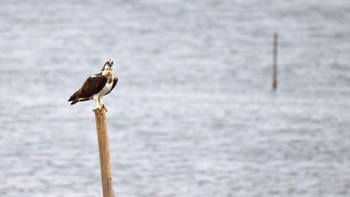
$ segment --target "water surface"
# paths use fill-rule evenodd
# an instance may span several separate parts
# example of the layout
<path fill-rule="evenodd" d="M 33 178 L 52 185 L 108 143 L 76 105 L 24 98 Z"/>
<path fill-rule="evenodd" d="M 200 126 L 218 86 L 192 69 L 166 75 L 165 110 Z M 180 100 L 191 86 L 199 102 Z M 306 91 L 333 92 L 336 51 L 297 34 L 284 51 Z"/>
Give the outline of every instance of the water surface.
<path fill-rule="evenodd" d="M 36 197 L 90 197 L 101 196 L 99 163 L 92 102 L 79 103 L 71 107 L 67 100 L 88 76 L 98 72 L 106 59 L 113 58 L 119 81 L 116 89 L 104 99 L 107 112 L 114 188 L 117 196 L 136 197 L 160 196 L 195 197 L 241 197 L 264 196 L 269 197 L 314 196 L 345 197 L 350 195 L 350 156 L 348 152 L 350 148 L 350 89 L 349 55 L 350 47 L 350 4 L 345 0 L 336 0 L 331 2 L 254 0 L 212 1 L 208 0 L 191 2 L 179 0 L 157 1 L 56 1 L 32 0 L 28 1 L 3 1 L 0 7 L 0 86 L 2 107 L 0 111 L 0 196 L 9 197 L 25 196 Z M 276 92 L 271 91 L 272 34 L 279 33 L 279 86 Z"/>

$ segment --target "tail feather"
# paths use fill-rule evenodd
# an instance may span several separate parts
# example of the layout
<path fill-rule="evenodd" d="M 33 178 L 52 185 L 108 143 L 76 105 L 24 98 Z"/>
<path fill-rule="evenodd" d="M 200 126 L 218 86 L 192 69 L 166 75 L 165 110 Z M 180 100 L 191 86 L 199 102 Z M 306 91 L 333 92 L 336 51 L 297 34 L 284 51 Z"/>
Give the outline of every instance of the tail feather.
<path fill-rule="evenodd" d="M 68 101 L 74 101 L 77 97 L 77 93 L 79 92 L 75 92 L 69 99 Z"/>
<path fill-rule="evenodd" d="M 71 101 L 71 105 L 73 105 L 77 103 L 78 101 L 78 99 L 75 100 L 74 99 L 72 103 Z"/>
<path fill-rule="evenodd" d="M 71 104 L 72 105 L 73 105 L 79 101 L 77 94 L 78 94 L 78 91 L 76 92 L 70 97 L 68 101 L 72 101 Z"/>
<path fill-rule="evenodd" d="M 89 100 L 93 99 L 91 98 L 93 97 L 89 98 L 80 97 L 79 91 L 76 92 L 70 97 L 68 101 L 70 101 L 68 102 L 72 101 L 71 104 L 72 105 L 77 104 L 75 103 L 80 102 Z"/>

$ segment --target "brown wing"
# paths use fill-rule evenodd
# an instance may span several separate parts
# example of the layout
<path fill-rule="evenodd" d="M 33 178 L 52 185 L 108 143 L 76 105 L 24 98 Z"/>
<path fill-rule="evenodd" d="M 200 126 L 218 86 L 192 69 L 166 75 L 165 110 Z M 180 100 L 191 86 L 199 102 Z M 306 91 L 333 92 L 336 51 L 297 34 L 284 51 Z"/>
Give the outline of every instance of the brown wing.
<path fill-rule="evenodd" d="M 89 77 L 84 83 L 81 88 L 72 95 L 68 101 L 72 101 L 71 105 L 72 105 L 80 101 L 83 101 L 90 100 L 92 96 L 102 90 L 104 86 L 107 81 L 107 78 L 104 76 L 100 75 L 96 75 L 92 77 Z"/>
<path fill-rule="evenodd" d="M 109 94 L 114 88 L 116 85 L 118 81 L 118 77 L 115 77 L 113 81 L 113 85 L 110 91 L 104 95 L 106 95 Z"/>
<path fill-rule="evenodd" d="M 83 85 L 78 91 L 77 97 L 80 98 L 88 98 L 101 91 L 105 85 L 107 81 L 107 79 L 105 76 L 101 75 L 99 76 L 89 77 L 84 83 Z"/>

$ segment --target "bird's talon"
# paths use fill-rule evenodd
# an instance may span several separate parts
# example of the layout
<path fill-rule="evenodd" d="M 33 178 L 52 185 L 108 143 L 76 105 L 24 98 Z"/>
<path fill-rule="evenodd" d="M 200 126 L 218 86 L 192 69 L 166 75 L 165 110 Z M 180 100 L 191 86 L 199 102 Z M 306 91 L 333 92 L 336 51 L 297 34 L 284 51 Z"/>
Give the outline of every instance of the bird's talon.
<path fill-rule="evenodd" d="M 101 109 L 105 109 L 107 113 L 107 111 L 108 111 L 106 107 L 105 107 L 103 103 L 101 106 Z"/>

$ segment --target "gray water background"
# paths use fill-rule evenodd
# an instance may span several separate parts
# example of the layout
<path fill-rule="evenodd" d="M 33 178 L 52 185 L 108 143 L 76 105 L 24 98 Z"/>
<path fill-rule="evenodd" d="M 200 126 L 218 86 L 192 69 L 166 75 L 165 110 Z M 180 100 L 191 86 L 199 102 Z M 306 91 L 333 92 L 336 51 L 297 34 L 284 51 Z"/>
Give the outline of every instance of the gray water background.
<path fill-rule="evenodd" d="M 268 0 L 185 1 L 181 0 L 151 1 L 99 1 L 95 0 L 55 1 L 33 0 L 26 1 L 4 0 L 0 2 L 0 102 L 0 197 L 90 197 L 101 196 L 100 175 L 96 135 L 93 111 L 94 101 L 70 106 L 67 100 L 89 75 L 99 72 L 104 61 L 110 58 L 115 61 L 115 72 L 119 79 L 116 89 L 104 99 L 107 111 L 114 190 L 117 197 L 293 197 L 350 197 L 350 88 L 350 4 L 348 0 L 319 1 L 313 0 L 276 1 Z M 276 31 L 279 35 L 279 86 L 276 92 L 271 91 L 272 36 Z"/>

